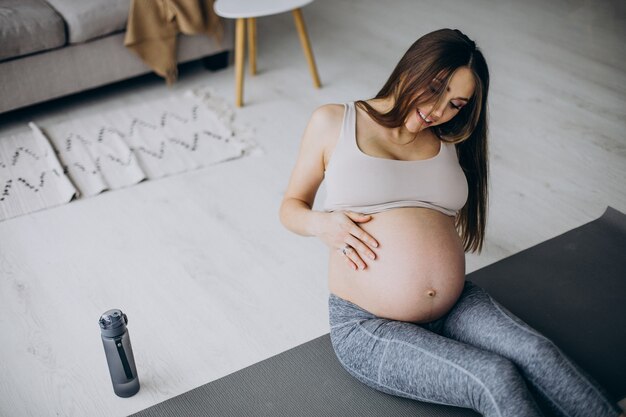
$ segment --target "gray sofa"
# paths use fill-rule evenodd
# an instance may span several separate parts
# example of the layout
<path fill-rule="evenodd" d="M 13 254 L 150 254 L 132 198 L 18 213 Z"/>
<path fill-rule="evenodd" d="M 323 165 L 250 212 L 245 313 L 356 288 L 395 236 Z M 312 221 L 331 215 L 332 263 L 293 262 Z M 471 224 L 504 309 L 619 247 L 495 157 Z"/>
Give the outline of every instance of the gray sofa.
<path fill-rule="evenodd" d="M 0 0 L 0 113 L 16 109 L 147 73 L 152 71 L 140 58 L 123 45 L 124 36 L 130 0 Z M 227 65 L 228 51 L 232 50 L 232 23 L 224 21 L 224 37 L 221 42 L 205 35 L 178 36 L 178 63 L 204 58 L 220 65 Z"/>

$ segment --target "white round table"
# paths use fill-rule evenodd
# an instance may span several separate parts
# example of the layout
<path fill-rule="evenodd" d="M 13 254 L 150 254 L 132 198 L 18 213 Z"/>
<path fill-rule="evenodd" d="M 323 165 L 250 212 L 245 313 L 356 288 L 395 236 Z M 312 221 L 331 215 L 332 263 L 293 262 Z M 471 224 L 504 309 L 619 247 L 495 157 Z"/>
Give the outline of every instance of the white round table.
<path fill-rule="evenodd" d="M 301 8 L 314 0 L 217 0 L 214 4 L 215 13 L 224 18 L 236 19 L 235 50 L 236 94 L 236 105 L 239 107 L 243 106 L 243 73 L 245 49 L 245 37 L 247 24 L 250 71 L 252 75 L 256 74 L 256 18 L 291 11 L 294 17 L 301 44 L 305 54 L 313 80 L 314 86 L 319 89 L 321 85 L 310 43 L 302 15 Z"/>

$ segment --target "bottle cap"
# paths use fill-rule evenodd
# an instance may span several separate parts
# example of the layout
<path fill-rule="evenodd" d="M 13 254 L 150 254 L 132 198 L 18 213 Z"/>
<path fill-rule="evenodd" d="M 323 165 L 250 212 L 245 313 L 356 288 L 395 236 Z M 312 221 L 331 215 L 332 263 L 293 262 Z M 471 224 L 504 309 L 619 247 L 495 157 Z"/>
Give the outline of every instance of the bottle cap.
<path fill-rule="evenodd" d="M 101 329 L 102 336 L 113 337 L 118 336 L 124 333 L 126 329 L 126 325 L 128 322 L 127 316 L 121 310 L 117 309 L 113 309 L 107 311 L 103 313 L 99 320 L 99 324 Z"/>

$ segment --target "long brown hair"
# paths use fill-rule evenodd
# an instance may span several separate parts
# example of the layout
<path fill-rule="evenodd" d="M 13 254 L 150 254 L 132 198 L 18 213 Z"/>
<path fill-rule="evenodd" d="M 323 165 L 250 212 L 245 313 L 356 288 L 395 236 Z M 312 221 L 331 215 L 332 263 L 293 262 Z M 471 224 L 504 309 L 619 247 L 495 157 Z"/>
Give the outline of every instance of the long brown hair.
<path fill-rule="evenodd" d="M 489 71 L 482 52 L 476 47 L 475 43 L 459 30 L 441 29 L 425 35 L 414 42 L 401 59 L 385 84 L 373 99 L 382 99 L 393 98 L 394 107 L 385 113 L 379 112 L 362 99 L 356 103 L 383 127 L 394 128 L 402 126 L 408 117 L 420 104 L 441 99 L 455 70 L 461 67 L 468 67 L 472 72 L 476 83 L 474 93 L 469 102 L 449 122 L 431 128 L 441 140 L 455 144 L 459 161 L 467 179 L 469 191 L 468 200 L 455 219 L 455 224 L 462 239 L 465 251 L 480 252 L 484 242 L 488 197 L 487 101 L 489 85 Z"/>

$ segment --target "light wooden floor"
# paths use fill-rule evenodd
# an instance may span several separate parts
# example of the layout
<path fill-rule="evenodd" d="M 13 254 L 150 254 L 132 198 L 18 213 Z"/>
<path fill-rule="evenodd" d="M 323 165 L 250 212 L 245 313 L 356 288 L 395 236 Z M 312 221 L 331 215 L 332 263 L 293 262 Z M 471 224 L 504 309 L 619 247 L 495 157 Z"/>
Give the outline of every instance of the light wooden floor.
<path fill-rule="evenodd" d="M 491 207 L 486 248 L 482 255 L 467 255 L 469 272 L 599 217 L 608 205 L 626 213 L 626 4 L 622 1 L 436 1 L 320 0 L 303 9 L 324 89 L 314 90 L 290 14 L 258 19 L 258 76 L 245 78 L 246 107 L 237 111 L 237 120 L 254 125 L 263 154 L 113 192 L 0 223 L 0 416 L 124 416 L 223 376 L 327 332 L 326 248 L 318 240 L 293 236 L 279 225 L 277 211 L 298 147 L 300 136 L 312 110 L 322 104 L 371 97 L 377 92 L 406 48 L 418 37 L 440 27 L 460 28 L 477 41 L 491 66 Z M 184 69 L 181 81 L 169 90 L 160 81 L 149 77 L 1 117 L 0 135 L 25 129 L 29 119 L 42 125 L 179 92 L 191 87 L 209 85 L 233 102 L 234 68 L 212 74 L 193 64 Z M 143 389 L 134 397 L 124 400 L 113 396 L 96 320 L 103 311 L 117 307 L 126 311 Z"/>

